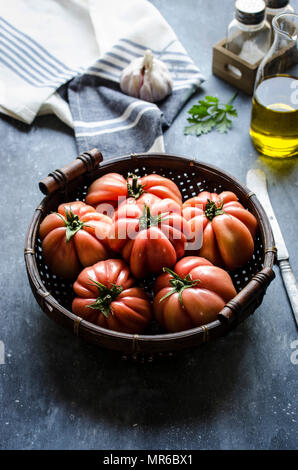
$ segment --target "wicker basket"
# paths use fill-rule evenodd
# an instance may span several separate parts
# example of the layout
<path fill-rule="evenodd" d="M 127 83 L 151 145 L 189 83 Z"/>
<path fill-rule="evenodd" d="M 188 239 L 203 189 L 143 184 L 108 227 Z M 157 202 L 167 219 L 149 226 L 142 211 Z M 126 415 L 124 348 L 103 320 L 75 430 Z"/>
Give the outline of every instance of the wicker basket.
<path fill-rule="evenodd" d="M 27 233 L 25 247 L 25 262 L 31 287 L 37 301 L 44 312 L 60 324 L 72 330 L 74 334 L 100 346 L 128 354 L 145 353 L 151 354 L 172 352 L 186 348 L 191 348 L 224 335 L 254 312 L 261 303 L 267 287 L 274 278 L 273 265 L 276 251 L 269 221 L 263 209 L 255 195 L 230 175 L 212 166 L 185 158 L 166 154 L 134 154 L 117 158 L 103 162 L 101 153 L 95 149 L 81 155 L 73 162 L 63 169 L 55 171 L 40 182 L 40 189 L 46 196 L 35 211 Z M 218 320 L 197 328 L 172 334 L 164 334 L 154 322 L 144 334 L 136 335 L 121 333 L 107 330 L 82 319 L 71 312 L 71 305 L 73 294 L 71 283 L 52 274 L 43 259 L 39 229 L 40 223 L 49 212 L 55 211 L 60 203 L 77 199 L 84 200 L 88 187 L 93 180 L 109 172 L 120 172 L 125 176 L 132 172 L 140 176 L 156 172 L 173 180 L 179 187 L 185 200 L 203 190 L 218 192 L 225 190 L 234 191 L 242 204 L 254 214 L 258 221 L 259 228 L 255 243 L 255 249 L 253 257 L 245 267 L 230 273 L 238 293 L 236 297 L 229 302 L 218 315 Z M 141 283 L 148 293 L 152 292 L 153 278 Z"/>

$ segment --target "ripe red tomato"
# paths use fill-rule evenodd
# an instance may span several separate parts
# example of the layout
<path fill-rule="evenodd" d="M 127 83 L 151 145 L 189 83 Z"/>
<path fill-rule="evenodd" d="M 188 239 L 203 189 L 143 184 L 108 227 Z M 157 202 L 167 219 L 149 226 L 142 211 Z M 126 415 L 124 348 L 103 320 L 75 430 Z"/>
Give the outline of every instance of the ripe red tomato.
<path fill-rule="evenodd" d="M 152 319 L 151 309 L 149 300 L 144 290 L 138 287 L 134 287 L 134 280 L 131 276 L 129 269 L 123 260 L 117 259 L 109 259 L 105 261 L 101 261 L 92 266 L 85 268 L 79 275 L 73 286 L 75 293 L 78 296 L 73 300 L 72 307 L 73 312 L 84 319 L 105 328 L 117 331 L 135 334 L 142 332 Z"/>
<path fill-rule="evenodd" d="M 199 257 L 183 257 L 175 266 L 173 270 L 165 269 L 165 272 L 158 277 L 155 284 L 155 294 L 153 306 L 156 319 L 168 332 L 176 332 L 193 328 L 203 325 L 216 320 L 218 314 L 229 300 L 235 296 L 236 292 L 231 279 L 228 273 L 222 269 L 213 265 L 206 259 Z"/>
<path fill-rule="evenodd" d="M 257 228 L 257 221 L 255 217 L 239 203 L 237 197 L 233 192 L 225 191 L 219 194 L 204 191 L 195 197 L 188 200 L 183 204 L 183 215 L 189 221 L 191 233 L 195 233 L 197 227 L 203 228 L 203 234 L 202 247 L 197 249 L 195 253 L 209 260 L 214 264 L 232 270 L 242 266 L 249 261 L 254 251 L 254 239 Z"/>
<path fill-rule="evenodd" d="M 40 236 L 42 240 L 43 255 L 46 263 L 55 274 L 70 279 L 75 278 L 83 267 L 91 265 L 100 260 L 106 259 L 109 255 L 109 247 L 107 239 L 112 222 L 110 218 L 102 214 L 97 213 L 95 209 L 80 201 L 75 201 L 70 203 L 62 204 L 58 207 L 57 213 L 52 213 L 46 216 L 40 226 Z"/>
<path fill-rule="evenodd" d="M 163 267 L 170 267 L 174 265 L 178 259 L 184 255 L 185 246 L 188 233 L 188 223 L 182 216 L 181 207 L 178 203 L 170 199 L 164 199 L 153 203 L 151 207 L 145 206 L 137 201 L 134 205 L 129 203 L 121 205 L 115 215 L 109 238 L 109 243 L 112 250 L 121 253 L 123 258 L 127 261 L 134 277 L 139 278 L 145 277 L 151 273 L 160 273 Z"/>
<path fill-rule="evenodd" d="M 105 206 L 109 204 L 113 207 L 117 207 L 121 200 L 123 201 L 128 198 L 132 202 L 138 201 L 139 204 L 143 203 L 148 205 L 161 199 L 171 198 L 182 205 L 182 197 L 178 188 L 174 182 L 169 179 L 156 174 L 152 174 L 142 177 L 134 175 L 126 179 L 121 175 L 117 173 L 109 173 L 94 181 L 89 188 L 86 199 L 86 203 L 98 208 L 99 211 L 105 210 Z M 103 209 L 99 206 L 102 205 Z"/>

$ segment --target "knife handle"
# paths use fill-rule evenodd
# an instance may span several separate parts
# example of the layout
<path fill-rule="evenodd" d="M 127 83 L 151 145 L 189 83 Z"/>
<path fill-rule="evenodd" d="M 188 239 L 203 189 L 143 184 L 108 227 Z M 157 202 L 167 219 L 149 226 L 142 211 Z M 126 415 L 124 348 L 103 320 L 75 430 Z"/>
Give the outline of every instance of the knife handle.
<path fill-rule="evenodd" d="M 283 281 L 292 309 L 296 324 L 298 329 L 298 289 L 295 277 L 290 264 L 287 260 L 282 260 L 279 262 L 279 266 Z"/>

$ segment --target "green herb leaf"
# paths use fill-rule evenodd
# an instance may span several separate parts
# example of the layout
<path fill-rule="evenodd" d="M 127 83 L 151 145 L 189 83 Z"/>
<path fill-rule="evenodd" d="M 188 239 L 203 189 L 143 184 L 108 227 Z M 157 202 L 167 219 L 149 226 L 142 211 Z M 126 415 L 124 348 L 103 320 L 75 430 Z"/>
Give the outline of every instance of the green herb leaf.
<path fill-rule="evenodd" d="M 230 119 L 229 120 L 225 114 L 222 119 L 218 122 L 217 121 L 216 127 L 216 131 L 217 129 L 219 133 L 226 133 L 232 126 L 232 122 Z"/>
<path fill-rule="evenodd" d="M 199 100 L 198 103 L 192 106 L 188 113 L 191 116 L 187 119 L 190 125 L 184 127 L 184 135 L 194 135 L 199 136 L 210 132 L 214 129 L 221 133 L 226 133 L 232 126 L 232 121 L 227 117 L 238 117 L 237 111 L 232 104 L 238 94 L 237 91 L 226 104 L 220 104 L 218 98 L 210 96 L 206 96 L 204 100 Z"/>

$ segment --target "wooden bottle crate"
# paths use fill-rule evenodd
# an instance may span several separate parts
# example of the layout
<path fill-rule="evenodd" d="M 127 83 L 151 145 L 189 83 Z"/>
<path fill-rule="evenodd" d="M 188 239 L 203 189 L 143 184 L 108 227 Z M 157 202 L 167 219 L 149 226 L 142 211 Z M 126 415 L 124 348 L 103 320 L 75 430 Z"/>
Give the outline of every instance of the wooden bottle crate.
<path fill-rule="evenodd" d="M 225 48 L 226 37 L 213 46 L 213 53 L 212 70 L 213 74 L 219 77 L 249 95 L 253 95 L 254 85 L 258 67 L 261 61 L 261 60 L 258 61 L 253 65 L 240 58 L 240 57 Z M 230 70 L 228 66 L 232 66 L 239 70 L 239 75 Z"/>

